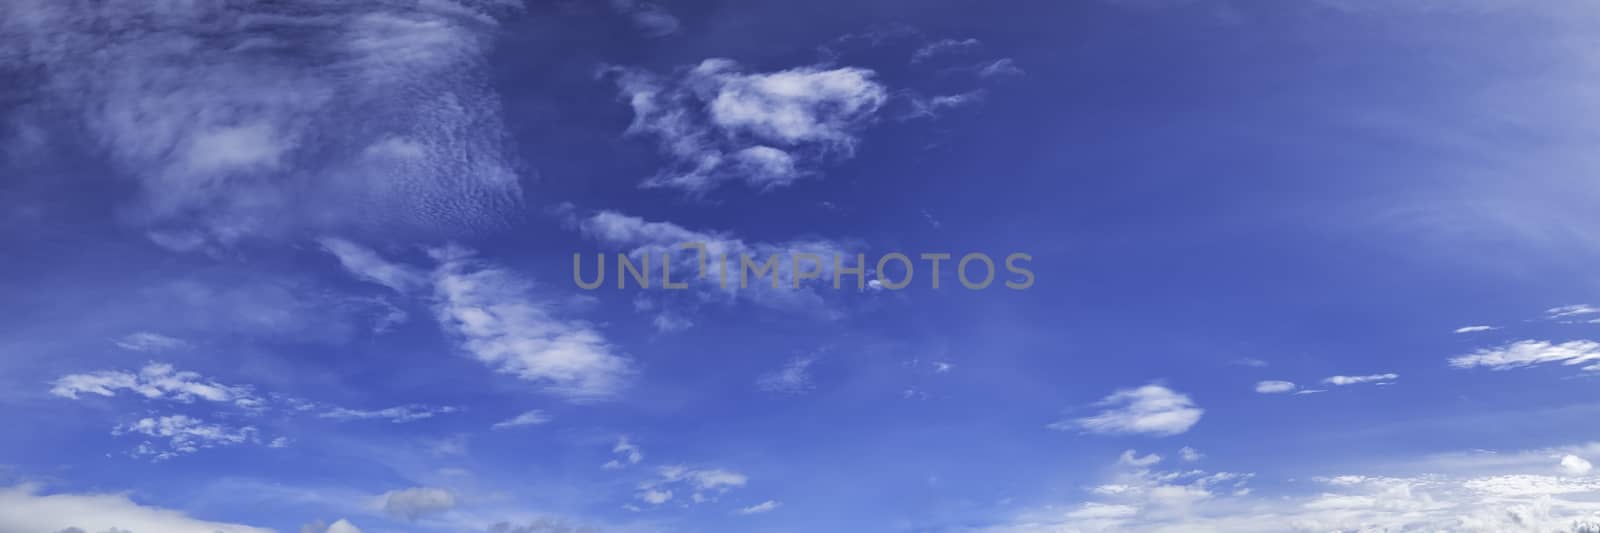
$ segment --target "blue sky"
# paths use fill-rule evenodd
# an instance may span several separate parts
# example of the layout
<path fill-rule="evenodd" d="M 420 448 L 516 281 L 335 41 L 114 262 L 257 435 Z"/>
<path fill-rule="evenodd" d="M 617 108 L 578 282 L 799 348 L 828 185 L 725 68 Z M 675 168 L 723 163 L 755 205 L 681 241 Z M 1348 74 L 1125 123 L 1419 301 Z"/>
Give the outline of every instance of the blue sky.
<path fill-rule="evenodd" d="M 1589 3 L 1113 0 L 1076 2 L 741 2 L 442 0 L 347 2 L 15 2 L 0 6 L 0 299 L 0 478 L 0 532 L 496 532 L 1586 531 L 1600 520 L 1595 380 L 1600 374 L 1600 239 L 1596 11 Z M 687 241 L 754 256 L 907 254 L 916 261 L 908 289 L 815 282 L 798 287 L 578 288 L 571 258 L 659 255 Z M 1027 254 L 1033 285 L 966 289 L 948 260 L 935 287 L 923 253 Z M 693 272 L 692 256 L 676 253 L 673 275 Z"/>

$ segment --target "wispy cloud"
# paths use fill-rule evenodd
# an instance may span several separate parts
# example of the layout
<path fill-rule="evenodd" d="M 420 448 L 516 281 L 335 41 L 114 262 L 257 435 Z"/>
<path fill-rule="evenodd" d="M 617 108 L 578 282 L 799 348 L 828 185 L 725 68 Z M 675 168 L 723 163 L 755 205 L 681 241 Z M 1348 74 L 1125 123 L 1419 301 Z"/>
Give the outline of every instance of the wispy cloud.
<path fill-rule="evenodd" d="M 1454 333 L 1461 334 L 1497 330 L 1497 327 L 1485 325 L 1476 325 L 1474 326 L 1467 326 L 1458 328 L 1454 330 Z"/>
<path fill-rule="evenodd" d="M 373 410 L 355 409 L 340 407 L 334 408 L 317 415 L 322 418 L 338 420 L 388 420 L 394 423 L 405 423 L 428 419 L 443 414 L 456 413 L 457 408 L 450 406 L 431 406 L 414 404 Z"/>
<path fill-rule="evenodd" d="M 974 38 L 955 39 L 951 38 L 946 38 L 927 43 L 919 48 L 912 54 L 911 60 L 912 64 L 921 63 L 940 56 L 965 53 L 970 52 L 981 47 L 981 42 Z"/>
<path fill-rule="evenodd" d="M 151 353 L 157 353 L 178 350 L 188 347 L 189 343 L 181 339 L 151 332 L 137 332 L 118 339 L 114 344 L 123 349 L 133 351 Z"/>
<path fill-rule="evenodd" d="M 761 376 L 757 381 L 757 385 L 762 391 L 790 394 L 800 394 L 810 391 L 813 387 L 810 368 L 817 360 L 813 357 L 800 357 L 792 359 L 779 369 Z"/>
<path fill-rule="evenodd" d="M 1494 370 L 1506 370 L 1550 363 L 1557 363 L 1567 366 L 1588 364 L 1582 370 L 1589 371 L 1600 371 L 1600 343 L 1587 340 L 1577 340 L 1556 344 L 1549 341 L 1533 340 L 1523 340 L 1493 348 L 1481 349 L 1471 354 L 1463 355 L 1449 359 L 1449 364 L 1453 367 L 1463 369 L 1482 367 Z"/>
<path fill-rule="evenodd" d="M 1337 375 L 1323 379 L 1323 383 L 1338 386 L 1344 386 L 1367 383 L 1387 384 L 1396 380 L 1401 376 L 1393 373 L 1381 373 L 1383 374 L 1360 375 L 1355 376 Z"/>
<path fill-rule="evenodd" d="M 781 503 L 774 500 L 769 500 L 739 509 L 736 513 L 742 515 L 749 515 L 766 513 L 775 510 L 781 506 Z"/>
<path fill-rule="evenodd" d="M 1596 307 L 1588 304 L 1575 304 L 1570 305 L 1555 307 L 1546 310 L 1546 316 L 1552 319 L 1561 318 L 1567 318 L 1600 313 L 1600 307 Z"/>
<path fill-rule="evenodd" d="M 510 419 L 494 424 L 491 429 L 505 429 L 544 424 L 551 420 L 550 416 L 541 410 L 530 410 Z"/>
<path fill-rule="evenodd" d="M 1277 394 L 1293 392 L 1297 389 L 1297 385 L 1293 382 L 1277 380 L 1259 381 L 1255 386 L 1255 392 L 1265 394 Z"/>
<path fill-rule="evenodd" d="M 642 450 L 636 445 L 630 442 L 627 436 L 620 437 L 613 447 L 612 452 L 618 457 L 602 465 L 602 469 L 612 470 L 624 468 L 627 466 L 640 463 L 644 458 Z"/>
<path fill-rule="evenodd" d="M 1204 412 L 1188 396 L 1161 385 L 1152 384 L 1136 388 L 1119 390 L 1095 404 L 1106 409 L 1093 416 L 1060 421 L 1049 425 L 1051 429 L 1063 430 L 1080 429 L 1093 433 L 1106 434 L 1148 434 L 1158 436 L 1169 436 L 1186 432 L 1199 421 Z"/>
<path fill-rule="evenodd" d="M 537 384 L 541 389 L 577 402 L 607 399 L 619 393 L 634 373 L 630 359 L 618 354 L 598 331 L 585 322 L 558 318 L 546 304 L 530 295 L 531 283 L 509 271 L 478 259 L 471 250 L 452 246 L 431 249 L 428 254 L 437 264 L 431 272 L 387 260 L 367 248 L 339 239 L 323 239 L 324 248 L 337 257 L 345 268 L 358 277 L 390 287 L 403 294 L 430 302 L 440 326 L 459 341 L 462 350 L 495 370 Z M 432 294 L 419 292 L 425 286 Z"/>

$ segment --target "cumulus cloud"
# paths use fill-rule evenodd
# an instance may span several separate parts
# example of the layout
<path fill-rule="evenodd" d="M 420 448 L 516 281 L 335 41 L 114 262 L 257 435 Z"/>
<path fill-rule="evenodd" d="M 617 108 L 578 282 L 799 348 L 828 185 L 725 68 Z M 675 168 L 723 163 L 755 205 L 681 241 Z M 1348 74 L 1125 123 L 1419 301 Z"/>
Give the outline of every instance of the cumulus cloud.
<path fill-rule="evenodd" d="M 143 505 L 134 502 L 125 494 L 77 494 L 69 493 L 41 494 L 38 486 L 26 484 L 0 489 L 0 531 L 45 533 L 66 531 L 93 532 L 122 531 L 137 533 L 153 532 L 170 533 L 273 533 L 270 529 L 197 519 L 178 511 Z"/>
<path fill-rule="evenodd" d="M 0 69 L 26 77 L 16 85 L 30 90 L 16 120 L 61 109 L 76 116 L 75 129 L 49 133 L 91 144 L 142 190 L 135 217 L 181 248 L 308 227 L 409 226 L 430 229 L 482 226 L 519 201 L 520 189 L 503 145 L 497 96 L 487 88 L 484 64 L 501 16 L 518 8 L 515 2 L 496 0 L 334 3 L 299 0 L 284 2 L 137 2 L 66 4 L 50 0 L 22 0 L 0 7 L 0 39 L 10 44 Z"/>
<path fill-rule="evenodd" d="M 494 424 L 491 429 L 505 429 L 543 424 L 549 421 L 551 417 L 541 410 L 531 410 L 522 413 L 510 419 Z"/>
<path fill-rule="evenodd" d="M 456 412 L 457 408 L 450 406 L 430 406 L 414 404 L 375 410 L 352 409 L 341 407 L 336 407 L 317 415 L 323 418 L 338 420 L 366 420 L 379 419 L 388 420 L 394 423 L 405 423 L 432 418 L 438 415 Z"/>
<path fill-rule="evenodd" d="M 1495 348 L 1481 349 L 1471 354 L 1463 355 L 1449 359 L 1449 363 L 1453 368 L 1464 369 L 1481 367 L 1500 371 L 1550 363 L 1558 363 L 1565 366 L 1587 365 L 1582 368 L 1587 371 L 1600 371 L 1600 343 L 1587 340 L 1578 340 L 1557 344 L 1548 341 L 1530 340 L 1522 340 Z"/>
<path fill-rule="evenodd" d="M 1056 422 L 1048 427 L 1059 430 L 1080 429 L 1091 433 L 1106 434 L 1146 434 L 1158 436 L 1168 436 L 1184 433 L 1199 421 L 1204 412 L 1188 396 L 1161 385 L 1152 384 L 1136 388 L 1119 390 L 1095 404 L 1106 409 L 1092 416 Z"/>
<path fill-rule="evenodd" d="M 673 161 L 672 167 L 644 181 L 643 186 L 675 188 L 698 195 L 708 192 L 728 181 L 740 180 L 757 189 L 780 188 L 809 175 L 816 164 L 852 155 L 861 129 L 889 98 L 873 71 L 861 68 L 810 66 L 765 73 L 746 73 L 733 60 L 712 58 L 673 76 L 662 76 L 642 70 L 618 67 L 606 70 L 635 114 L 628 135 L 655 137 L 662 153 Z"/>
<path fill-rule="evenodd" d="M 382 497 L 384 511 L 391 516 L 409 521 L 414 521 L 423 516 L 449 510 L 456 506 L 456 500 L 453 494 L 443 489 L 426 487 L 415 487 L 387 492 Z"/>
<path fill-rule="evenodd" d="M 815 363 L 816 359 L 811 357 L 799 357 L 791 360 L 780 369 L 760 376 L 757 381 L 757 385 L 762 391 L 790 394 L 800 394 L 813 389 L 810 367 Z"/>
<path fill-rule="evenodd" d="M 1255 392 L 1265 394 L 1277 394 L 1293 392 L 1297 389 L 1297 385 L 1293 382 L 1277 380 L 1268 380 L 1258 382 L 1255 386 Z"/>
<path fill-rule="evenodd" d="M 186 348 L 189 344 L 184 340 L 152 332 L 137 332 L 118 339 L 115 343 L 120 348 L 132 351 L 152 353 L 171 351 Z"/>
<path fill-rule="evenodd" d="M 1387 384 L 1399 379 L 1399 374 L 1389 373 L 1353 376 L 1337 375 L 1323 379 L 1323 383 L 1338 386 L 1344 386 L 1367 383 Z"/>
<path fill-rule="evenodd" d="M 258 402 L 248 387 L 224 385 L 208 379 L 195 372 L 179 371 L 169 364 L 152 362 L 147 364 L 137 372 L 109 370 L 82 374 L 70 374 L 57 379 L 52 383 L 51 394 L 65 398 L 78 399 L 83 393 L 111 397 L 123 390 L 151 399 L 162 399 L 188 403 L 198 399 L 213 402 L 232 402 L 245 406 L 253 405 Z"/>
<path fill-rule="evenodd" d="M 1592 464 L 1588 461 L 1575 455 L 1567 454 L 1562 457 L 1559 464 L 1564 471 L 1571 475 L 1584 475 L 1589 473 L 1592 469 Z"/>
<path fill-rule="evenodd" d="M 173 415 L 153 418 L 144 418 L 132 423 L 115 427 L 112 435 L 142 435 L 166 440 L 166 447 L 159 447 L 147 441 L 137 446 L 131 454 L 136 457 L 145 457 L 159 461 L 209 448 L 237 445 L 258 440 L 256 428 L 249 426 L 234 428 L 219 424 L 206 423 L 185 415 Z"/>

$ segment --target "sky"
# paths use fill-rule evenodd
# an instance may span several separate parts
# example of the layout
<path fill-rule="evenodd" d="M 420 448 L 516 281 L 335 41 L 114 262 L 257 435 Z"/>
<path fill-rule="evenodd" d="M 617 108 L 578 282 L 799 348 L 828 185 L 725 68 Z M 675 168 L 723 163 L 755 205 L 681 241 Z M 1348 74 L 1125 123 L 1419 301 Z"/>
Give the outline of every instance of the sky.
<path fill-rule="evenodd" d="M 663 0 L 101 1 L 9 0 L 0 9 L 0 425 L 0 533 L 226 533 L 959 532 L 1600 531 L 1600 400 L 1600 209 L 1598 6 L 1583 1 L 1085 0 L 1080 2 Z M 716 279 L 719 258 L 778 259 L 776 270 L 741 286 Z M 616 269 L 650 260 L 648 288 Z"/>

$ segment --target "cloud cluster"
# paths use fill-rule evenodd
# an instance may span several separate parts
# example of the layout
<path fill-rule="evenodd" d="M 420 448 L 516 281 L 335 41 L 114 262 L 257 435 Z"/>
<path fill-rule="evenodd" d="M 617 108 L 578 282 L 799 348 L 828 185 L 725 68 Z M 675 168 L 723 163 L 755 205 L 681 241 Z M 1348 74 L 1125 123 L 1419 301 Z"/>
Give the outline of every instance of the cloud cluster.
<path fill-rule="evenodd" d="M 635 114 L 627 134 L 656 137 L 662 153 L 673 161 L 670 168 L 644 182 L 644 186 L 672 188 L 703 195 L 729 181 L 742 181 L 758 190 L 785 186 L 811 174 L 816 164 L 853 155 L 859 132 L 888 99 L 888 92 L 868 68 L 810 66 L 763 73 L 746 73 L 731 59 L 709 58 L 677 75 L 663 76 L 637 69 L 616 67 L 606 70 Z"/>
<path fill-rule="evenodd" d="M 1055 422 L 1049 425 L 1050 429 L 1065 430 L 1080 429 L 1091 433 L 1104 434 L 1146 434 L 1158 436 L 1169 436 L 1186 432 L 1199 421 L 1204 412 L 1188 396 L 1161 385 L 1153 384 L 1136 388 L 1118 390 L 1095 404 L 1105 410 L 1091 416 Z"/>
<path fill-rule="evenodd" d="M 166 448 L 160 448 L 147 441 L 137 446 L 131 454 L 136 457 L 145 457 L 158 461 L 196 452 L 202 449 L 242 444 L 248 442 L 259 442 L 257 429 L 250 426 L 234 428 L 220 424 L 206 423 L 185 415 L 174 415 L 155 418 L 144 418 L 132 423 L 116 427 L 112 435 L 142 435 L 166 440 Z"/>
<path fill-rule="evenodd" d="M 676 494 L 688 491 L 690 503 L 700 503 L 715 501 L 717 497 L 731 489 L 743 487 L 749 479 L 741 473 L 717 468 L 703 469 L 693 469 L 679 465 L 662 466 L 656 470 L 659 477 L 639 483 L 636 497 L 640 500 L 653 505 L 659 505 L 672 500 Z"/>
<path fill-rule="evenodd" d="M 1313 478 L 1310 494 L 1259 495 L 1244 484 L 1254 475 L 1193 470 L 1156 471 L 1160 458 L 1153 455 L 1140 459 L 1130 452 L 1125 453 L 1106 482 L 1089 488 L 1089 499 L 1065 506 L 1052 505 L 1026 511 L 1008 522 L 982 531 L 1018 533 L 1056 531 L 1102 532 L 1129 531 L 1171 532 L 1394 531 L 1531 532 L 1600 532 L 1600 479 L 1584 476 L 1588 469 L 1566 467 L 1584 460 L 1570 455 L 1561 461 L 1563 475 L 1553 475 L 1554 460 L 1545 452 L 1507 456 L 1483 453 L 1424 461 L 1446 472 L 1400 476 L 1342 475 Z M 1479 472 L 1492 464 L 1496 472 Z"/>
<path fill-rule="evenodd" d="M 207 379 L 195 372 L 179 371 L 169 364 L 150 362 L 136 372 L 112 370 L 62 376 L 52 383 L 51 394 L 65 398 L 78 399 L 82 393 L 110 397 L 114 396 L 120 391 L 127 391 L 151 399 L 163 399 L 186 403 L 199 399 L 212 402 L 232 402 L 242 406 L 253 406 L 259 404 L 260 399 L 254 397 L 248 387 L 224 385 Z"/>
<path fill-rule="evenodd" d="M 501 210 L 520 201 L 519 185 L 503 143 L 497 96 L 487 88 L 484 66 L 500 16 L 521 7 L 511 0 L 436 0 L 424 2 L 70 2 L 21 0 L 0 6 L 0 39 L 10 44 L 0 59 L 0 70 L 25 78 L 14 86 L 30 88 L 22 98 L 35 104 L 14 111 L 7 121 L 26 123 L 64 141 L 91 143 L 126 178 L 137 184 L 142 194 L 132 217 L 152 229 L 155 242 L 178 249 L 194 249 L 253 235 L 276 234 L 302 227 L 405 226 L 429 229 L 475 227 L 497 219 Z M 76 121 L 57 128 L 62 109 Z"/>

